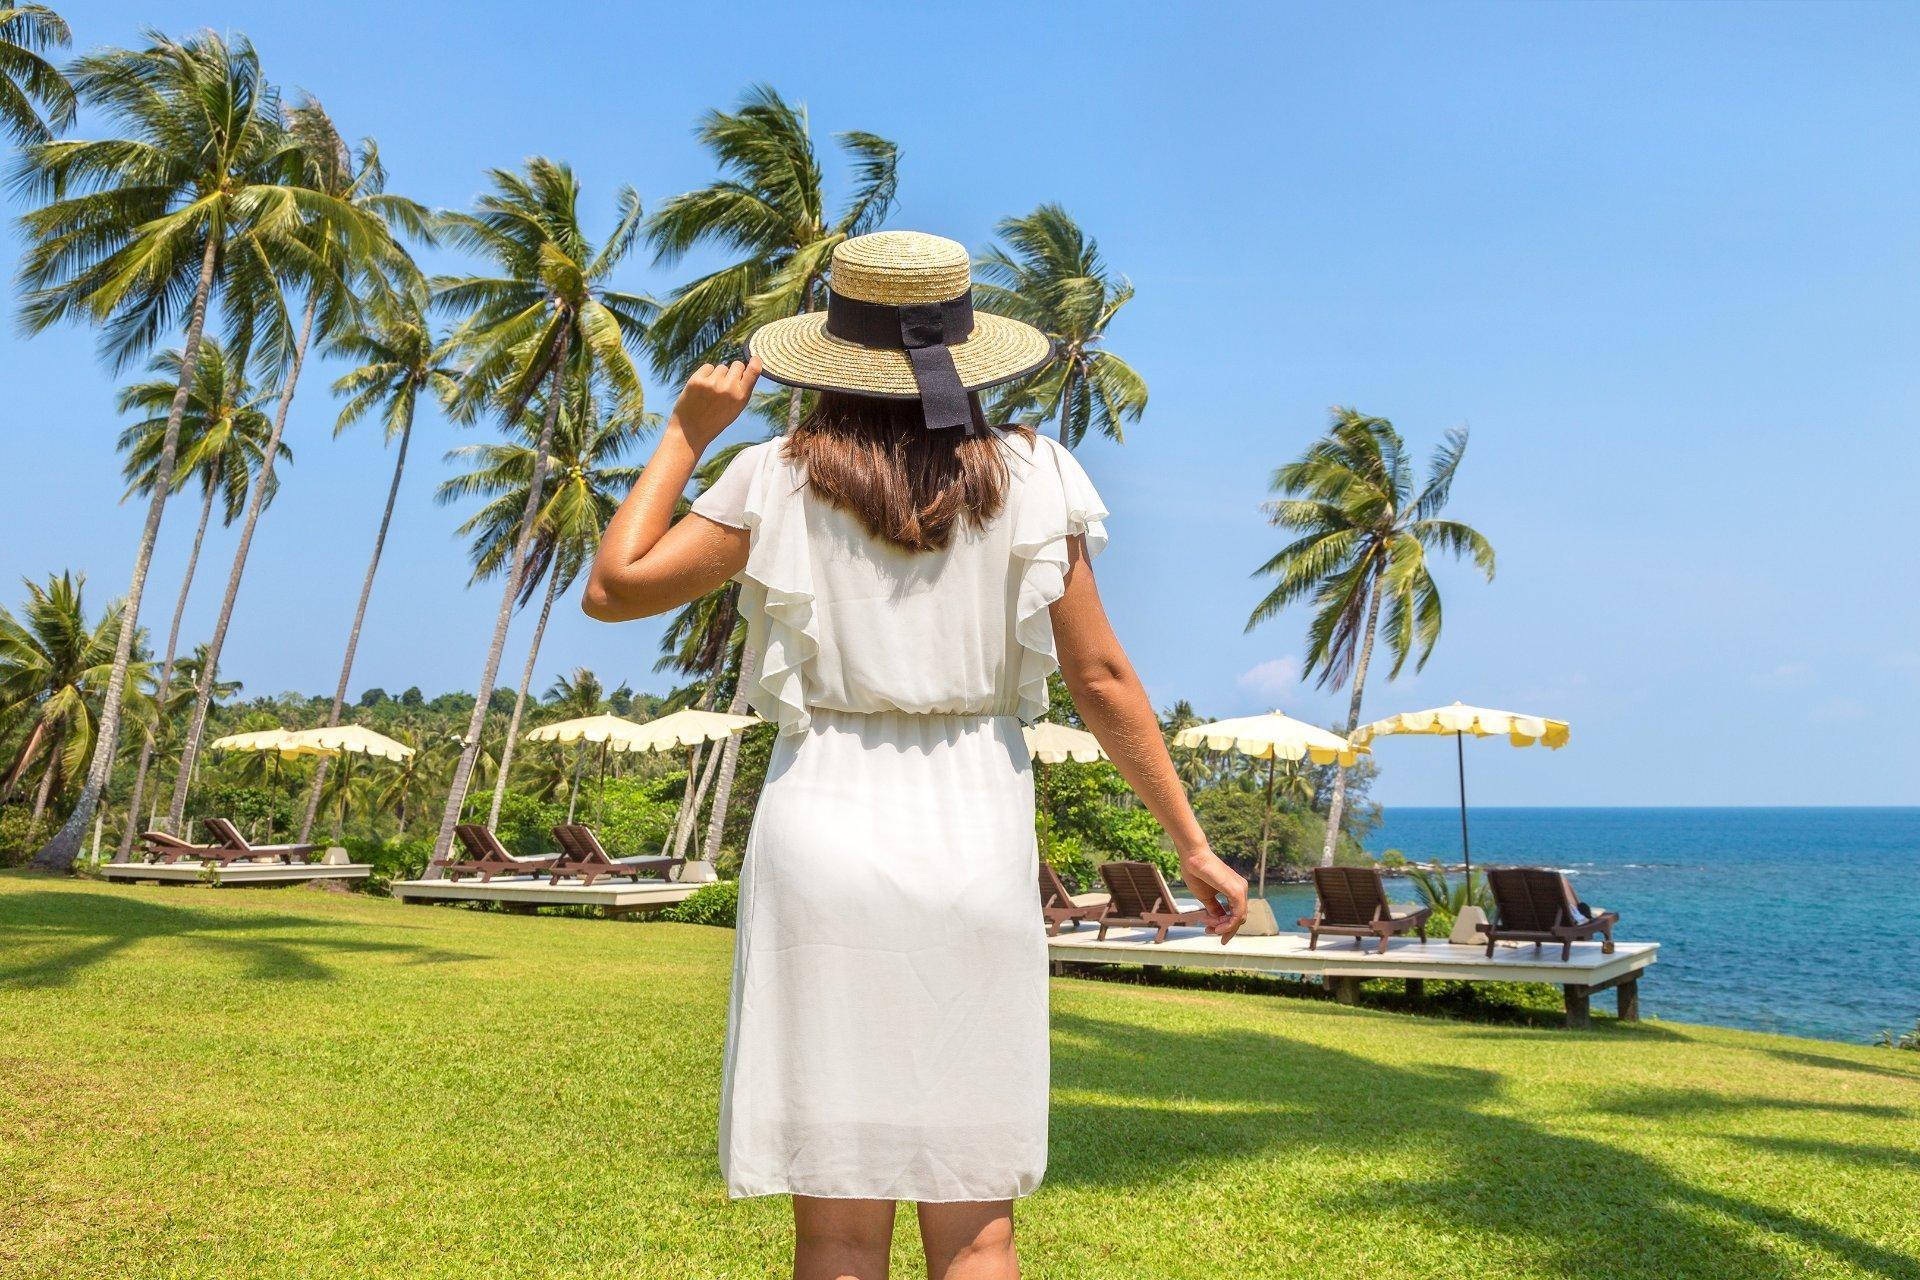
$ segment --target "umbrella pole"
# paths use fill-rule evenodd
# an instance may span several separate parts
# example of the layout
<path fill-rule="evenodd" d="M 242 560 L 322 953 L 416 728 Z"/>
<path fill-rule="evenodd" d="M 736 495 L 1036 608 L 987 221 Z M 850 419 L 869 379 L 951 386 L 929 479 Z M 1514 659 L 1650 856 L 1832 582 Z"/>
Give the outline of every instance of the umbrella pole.
<path fill-rule="evenodd" d="M 584 762 L 585 744 L 584 740 L 576 750 L 576 763 L 569 789 L 569 802 L 567 822 L 570 826 L 574 821 L 580 776 Z"/>
<path fill-rule="evenodd" d="M 604 792 L 606 777 L 606 769 L 611 740 L 602 744 L 602 748 L 599 769 L 598 790 L 596 800 L 596 826 L 602 825 L 604 821 Z"/>
<path fill-rule="evenodd" d="M 1263 806 L 1263 816 L 1260 838 L 1260 855 L 1257 894 L 1264 900 L 1266 889 L 1266 874 L 1267 870 L 1275 760 L 1274 756 L 1269 756 L 1264 789 Z"/>
<path fill-rule="evenodd" d="M 1053 816 L 1051 811 L 1050 794 L 1050 783 L 1044 762 L 1035 761 L 1035 767 L 1038 772 L 1041 788 L 1042 805 L 1041 809 L 1042 825 L 1045 843 L 1043 852 L 1046 856 L 1046 860 L 1051 861 Z"/>
<path fill-rule="evenodd" d="M 1455 731 L 1460 804 L 1460 817 L 1463 863 L 1463 872 L 1469 896 L 1467 901 L 1471 901 L 1471 867 L 1464 769 L 1464 757 L 1463 736 L 1461 732 Z"/>

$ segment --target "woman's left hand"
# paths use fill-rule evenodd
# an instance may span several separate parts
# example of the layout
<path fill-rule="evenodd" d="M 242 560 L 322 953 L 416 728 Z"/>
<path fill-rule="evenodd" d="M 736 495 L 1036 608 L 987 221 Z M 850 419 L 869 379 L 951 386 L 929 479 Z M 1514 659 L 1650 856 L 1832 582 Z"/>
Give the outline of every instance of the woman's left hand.
<path fill-rule="evenodd" d="M 1188 887 L 1194 891 L 1211 918 L 1207 928 L 1221 938 L 1223 944 L 1232 938 L 1246 920 L 1248 887 L 1247 881 L 1210 850 L 1204 849 L 1181 856 L 1180 863 L 1183 877 Z"/>

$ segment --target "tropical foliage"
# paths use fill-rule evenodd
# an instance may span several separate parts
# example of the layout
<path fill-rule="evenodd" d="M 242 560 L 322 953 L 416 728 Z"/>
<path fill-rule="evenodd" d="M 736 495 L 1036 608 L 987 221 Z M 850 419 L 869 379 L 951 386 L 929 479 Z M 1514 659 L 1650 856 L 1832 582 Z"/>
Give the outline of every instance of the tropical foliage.
<path fill-rule="evenodd" d="M 1102 345 L 1109 325 L 1135 294 L 1130 281 L 1113 279 L 1096 244 L 1059 204 L 1044 204 L 1028 215 L 1004 219 L 997 228 L 1005 245 L 996 245 L 975 263 L 976 297 L 983 309 L 1026 321 L 1048 335 L 1055 345 L 1049 361 L 1034 373 L 1010 384 L 996 398 L 993 412 L 997 420 L 1053 422 L 1062 445 L 1078 446 L 1090 429 L 1118 442 L 1124 439 L 1124 424 L 1137 422 L 1146 410 L 1149 390 L 1142 376 L 1128 363 Z"/>

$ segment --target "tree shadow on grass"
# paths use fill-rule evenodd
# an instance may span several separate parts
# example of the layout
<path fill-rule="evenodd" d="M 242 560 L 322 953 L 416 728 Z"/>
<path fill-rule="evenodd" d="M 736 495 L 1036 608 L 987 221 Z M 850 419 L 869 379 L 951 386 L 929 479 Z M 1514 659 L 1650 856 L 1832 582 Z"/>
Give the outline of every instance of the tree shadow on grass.
<path fill-rule="evenodd" d="M 248 980 L 324 981 L 336 975 L 326 960 L 359 955 L 398 956 L 412 964 L 435 964 L 472 958 L 462 953 L 409 943 L 376 941 L 352 932 L 333 937 L 351 924 L 273 912 L 228 913 L 153 902 L 135 897 L 56 891 L 10 894 L 0 898 L 0 929 L 15 939 L 40 944 L 25 955 L 18 945 L 0 951 L 0 988 L 47 988 L 67 985 L 86 969 L 108 961 L 145 941 L 178 939 L 244 961 Z"/>
<path fill-rule="evenodd" d="M 1911 1082 L 1920 1082 L 1920 1054 L 1910 1055 L 1913 1066 L 1903 1070 L 1899 1058 L 1900 1051 L 1887 1050 L 1888 1064 L 1882 1065 L 1815 1052 L 1768 1047 L 1757 1050 L 1776 1059 L 1800 1065 L 1872 1075 Z"/>
<path fill-rule="evenodd" d="M 1649 1277 L 1803 1275 L 1806 1249 L 1874 1276 L 1920 1278 L 1920 1260 L 1778 1205 L 1748 1201 L 1712 1183 L 1710 1171 L 1688 1181 L 1670 1164 L 1627 1148 L 1603 1133 L 1613 1117 L 1598 1111 L 1593 1129 L 1571 1134 L 1502 1111 L 1507 1080 L 1500 1070 L 1409 1062 L 1393 1064 L 1277 1036 L 1243 1031 L 1185 1032 L 1055 1012 L 1054 1026 L 1068 1040 L 1055 1053 L 1055 1104 L 1049 1183 L 1134 1190 L 1177 1180 L 1187 1171 L 1261 1156 L 1326 1157 L 1338 1164 L 1371 1153 L 1400 1174 L 1343 1186 L 1306 1183 L 1300 1192 L 1327 1215 L 1329 1240 L 1340 1237 L 1340 1222 L 1369 1219 L 1392 1233 L 1491 1234 L 1521 1245 L 1533 1268 L 1550 1274 Z M 1692 1110 L 1719 1111 L 1716 1095 L 1703 1090 Z M 1744 1099 L 1743 1105 L 1777 1105 L 1773 1099 Z M 1106 1097 L 1074 1101 L 1075 1091 Z"/>

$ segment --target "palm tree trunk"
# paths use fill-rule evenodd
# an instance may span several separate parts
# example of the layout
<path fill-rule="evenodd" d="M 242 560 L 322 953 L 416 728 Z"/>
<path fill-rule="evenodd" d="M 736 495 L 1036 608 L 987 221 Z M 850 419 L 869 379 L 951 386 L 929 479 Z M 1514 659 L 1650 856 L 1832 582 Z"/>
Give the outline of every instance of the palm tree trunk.
<path fill-rule="evenodd" d="M 317 295 L 309 293 L 300 334 L 284 379 L 269 438 L 264 446 L 262 462 L 251 491 L 222 604 L 198 680 L 193 710 L 182 748 L 181 762 L 169 806 L 167 831 L 180 831 L 186 802 L 197 763 L 221 653 L 236 602 L 253 535 L 272 485 L 276 457 L 312 332 L 317 308 Z"/>
<path fill-rule="evenodd" d="M 1359 653 L 1353 672 L 1349 714 L 1345 730 L 1349 738 L 1359 725 L 1364 684 L 1374 641 L 1380 604 L 1380 590 L 1377 579 L 1371 585 L 1366 624 Z M 1333 866 L 1345 804 L 1346 768 L 1337 764 L 1331 799 L 1321 865 Z"/>
<path fill-rule="evenodd" d="M 1061 445 L 1071 450 L 1069 436 L 1073 384 L 1075 373 L 1070 367 L 1063 380 L 1058 438 Z"/>
<path fill-rule="evenodd" d="M 64 733 L 56 730 L 49 742 L 47 757 L 40 784 L 37 789 L 28 827 L 29 837 L 38 828 L 52 794 L 55 780 L 59 774 Z"/>
<path fill-rule="evenodd" d="M 209 523 L 215 490 L 220 480 L 221 468 L 217 463 L 214 471 L 205 481 L 205 492 L 197 526 L 172 619 L 155 698 L 158 716 L 165 715 L 184 612 L 197 569 L 197 563 Z M 125 863 L 130 859 L 148 772 L 154 749 L 154 736 L 148 733 L 143 740 L 137 763 L 136 775 L 128 805 L 128 822 L 119 842 L 114 859 L 115 863 Z"/>
<path fill-rule="evenodd" d="M 714 800 L 703 849 L 703 858 L 713 861 L 719 853 L 726 817 L 736 773 L 742 733 L 735 733 L 728 736 L 721 750 Z M 728 709 L 729 714 L 744 714 L 748 704 L 748 691 L 751 673 L 757 670 L 760 661 L 757 654 L 749 648 L 743 650 L 739 673 Z"/>
<path fill-rule="evenodd" d="M 432 854 L 422 878 L 433 880 L 442 878 L 442 865 L 449 851 L 478 753 L 488 704 L 500 664 L 547 475 L 549 453 L 556 424 L 571 336 L 571 327 L 564 328 L 553 359 L 549 397 L 536 450 L 533 472 L 487 657 L 467 731 Z"/>
<path fill-rule="evenodd" d="M 103 696 L 96 739 L 85 785 L 68 819 L 34 857 L 34 866 L 51 871 L 70 871 L 105 788 L 113 766 L 141 601 L 176 462 L 179 431 L 195 370 L 220 244 L 220 236 L 209 234 L 183 345 L 179 384 L 170 408 L 161 451 L 156 461 L 156 478 L 123 611 L 110 678 Z"/>
<path fill-rule="evenodd" d="M 0 787 L 0 804 L 10 798 L 19 781 L 26 773 L 37 754 L 45 735 L 46 726 L 44 721 L 36 720 L 26 740 L 22 746 Z"/>
<path fill-rule="evenodd" d="M 505 790 L 508 786 L 515 745 L 518 736 L 530 685 L 545 631 L 557 592 L 560 565 L 557 556 L 549 562 L 548 579 L 542 606 L 531 641 L 510 719 L 489 811 L 488 827 L 497 827 Z"/>
<path fill-rule="evenodd" d="M 388 494 L 347 642 L 341 669 L 326 725 L 332 727 L 339 724 L 362 628 L 397 498 L 406 461 L 413 419 L 414 401 L 410 400 L 399 443 Z M 319 758 L 309 793 L 306 809 L 296 843 L 307 843 L 316 819 L 330 759 L 324 756 Z"/>

